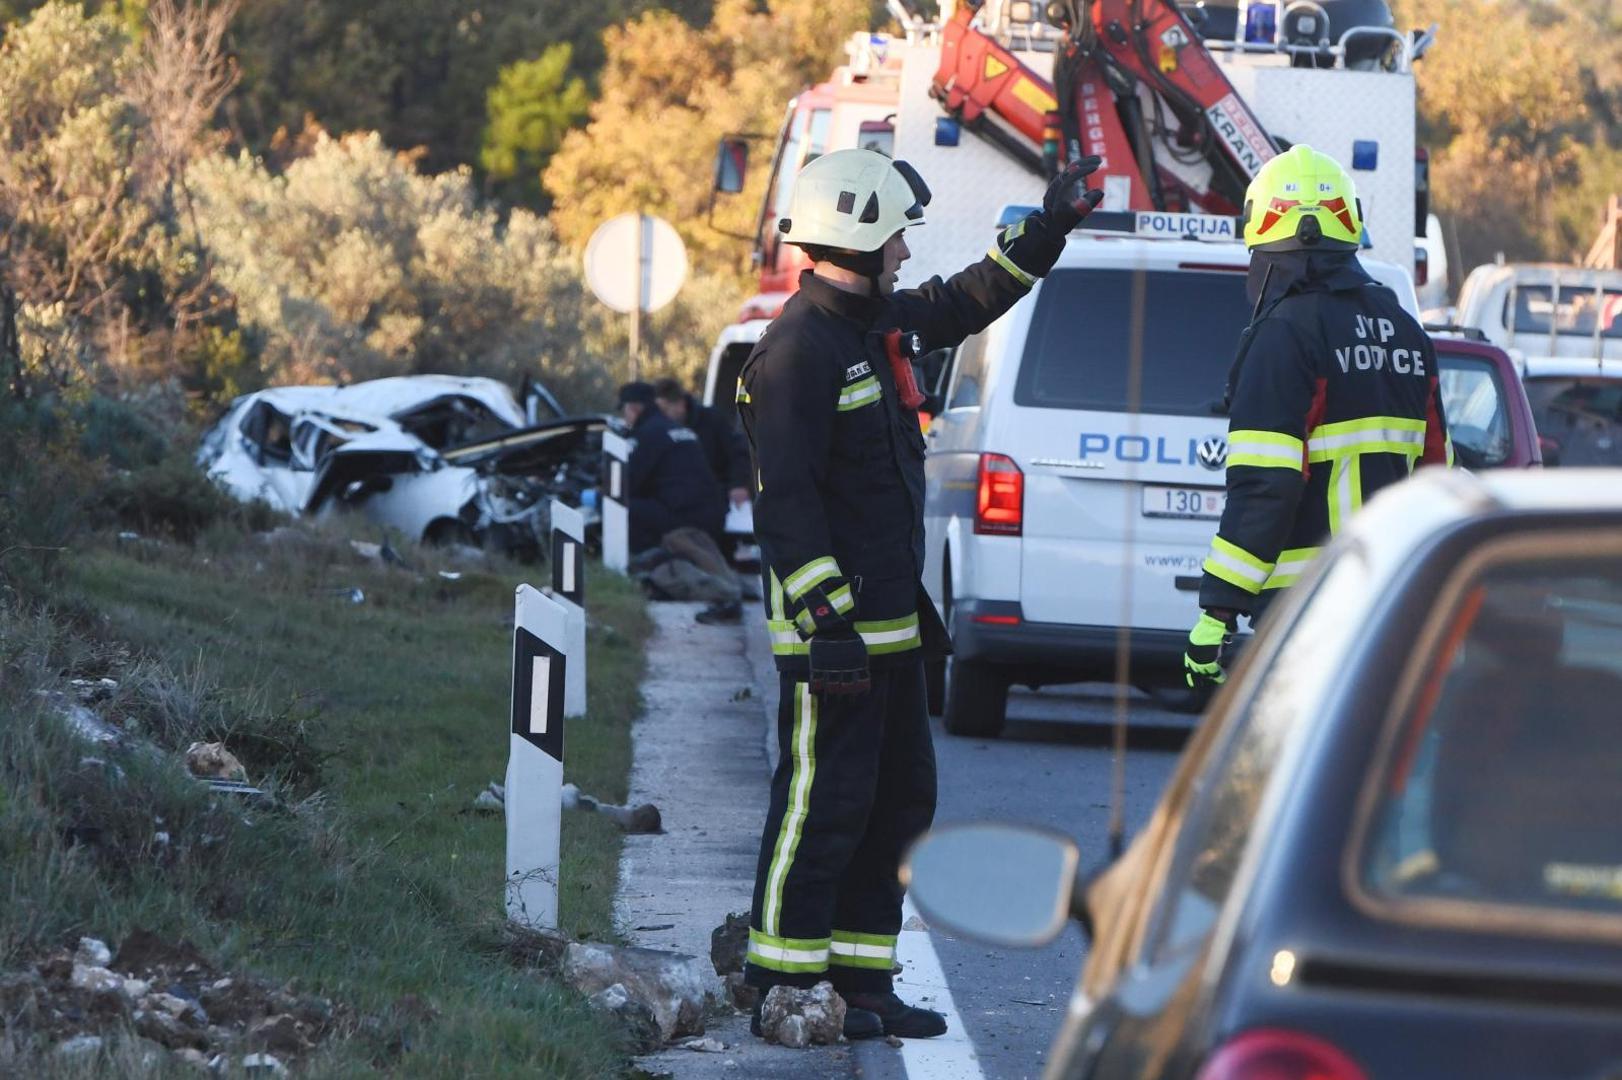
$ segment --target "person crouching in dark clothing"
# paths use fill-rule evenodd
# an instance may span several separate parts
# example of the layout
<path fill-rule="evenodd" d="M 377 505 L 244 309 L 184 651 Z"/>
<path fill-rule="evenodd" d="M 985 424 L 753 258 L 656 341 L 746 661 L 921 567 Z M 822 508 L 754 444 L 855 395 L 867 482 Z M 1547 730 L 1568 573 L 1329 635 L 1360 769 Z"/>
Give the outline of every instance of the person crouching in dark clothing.
<path fill-rule="evenodd" d="M 666 377 L 655 382 L 656 402 L 661 412 L 674 424 L 687 427 L 697 435 L 713 474 L 726 487 L 729 505 L 740 506 L 749 500 L 751 491 L 749 450 L 747 440 L 734 422 L 719 410 L 698 403 L 676 379 Z"/>
<path fill-rule="evenodd" d="M 722 533 L 726 502 L 720 483 L 711 471 L 697 435 L 692 430 L 672 423 L 656 406 L 654 387 L 646 382 L 633 382 L 620 387 L 618 407 L 634 441 L 628 465 L 629 542 L 632 554 L 660 545 L 662 536 L 681 527 L 697 528 L 718 541 Z"/>

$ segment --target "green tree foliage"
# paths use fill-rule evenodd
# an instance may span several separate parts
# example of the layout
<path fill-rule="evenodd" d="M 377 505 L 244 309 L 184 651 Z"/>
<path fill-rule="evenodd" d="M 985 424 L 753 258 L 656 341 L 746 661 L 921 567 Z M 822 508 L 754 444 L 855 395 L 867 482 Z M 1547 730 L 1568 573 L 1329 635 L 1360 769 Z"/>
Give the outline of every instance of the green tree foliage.
<path fill-rule="evenodd" d="M 412 157 L 389 150 L 375 132 L 334 138 L 321 133 L 310 151 L 277 175 L 252 156 L 210 156 L 190 170 L 201 234 L 243 323 L 261 343 L 261 361 L 274 382 L 349 380 L 416 372 L 483 374 L 515 381 L 524 373 L 536 374 L 573 408 L 600 406 L 627 368 L 623 326 L 589 295 L 577 259 L 556 243 L 549 222 L 527 211 L 515 210 L 505 221 L 480 201 L 468 170 L 423 176 Z M 701 282 L 650 327 L 652 363 L 691 371 L 730 308 Z"/>
<path fill-rule="evenodd" d="M 537 59 L 514 62 L 504 67 L 487 97 L 487 121 L 479 161 L 494 190 L 511 202 L 538 205 L 543 197 L 539 174 L 568 131 L 586 117 L 591 95 L 581 79 L 568 75 L 573 50 L 566 43 L 550 47 Z"/>
<path fill-rule="evenodd" d="M 10 29 L 0 50 L 0 248 L 5 284 L 18 295 L 22 357 L 29 368 L 60 385 L 92 369 L 101 356 L 126 369 L 141 361 L 143 348 L 165 348 L 213 303 L 204 263 L 183 226 L 185 192 L 175 183 L 189 161 L 208 148 L 207 121 L 233 81 L 219 47 L 230 4 L 208 11 L 188 1 L 156 0 L 151 10 L 151 32 L 133 44 L 115 13 L 87 16 L 78 5 L 50 2 Z"/>
<path fill-rule="evenodd" d="M 1415 25 L 1440 24 L 1439 41 L 1417 67 L 1422 141 L 1433 149 L 1433 199 L 1439 212 L 1452 219 L 1466 270 L 1503 252 L 1511 258 L 1573 259 L 1586 248 L 1599 222 L 1605 194 L 1622 189 L 1618 150 L 1622 143 L 1622 17 L 1607 0 L 1513 3 L 1501 0 L 1404 0 L 1396 5 L 1401 21 Z"/>
<path fill-rule="evenodd" d="M 750 230 L 766 180 L 764 167 L 753 168 L 746 192 L 717 206 L 714 229 L 707 222 L 714 154 L 719 138 L 728 132 L 773 133 L 787 100 L 805 86 L 827 77 L 850 33 L 867 27 L 871 11 L 867 0 L 719 0 L 709 26 L 694 28 L 668 12 L 649 12 L 604 35 L 607 57 L 589 126 L 571 132 L 545 172 L 544 184 L 555 201 L 552 217 L 563 240 L 580 248 L 599 223 L 623 211 L 640 210 L 668 218 L 682 234 L 698 266 L 718 271 L 737 269 L 741 245 L 728 234 Z"/>
<path fill-rule="evenodd" d="M 308 115 L 331 131 L 377 130 L 392 149 L 425 148 L 424 167 L 441 170 L 477 161 L 483 124 L 479 113 L 503 66 L 539 56 L 553 44 L 569 44 L 581 72 L 592 72 L 602 61 L 601 31 L 651 5 L 652 0 L 433 0 L 257 0 L 245 7 L 235 26 L 235 42 L 244 70 L 243 92 L 231 103 L 236 132 L 252 150 L 266 150 L 279 129 L 299 131 Z M 708 0 L 683 0 L 659 5 L 698 19 L 707 14 Z"/>

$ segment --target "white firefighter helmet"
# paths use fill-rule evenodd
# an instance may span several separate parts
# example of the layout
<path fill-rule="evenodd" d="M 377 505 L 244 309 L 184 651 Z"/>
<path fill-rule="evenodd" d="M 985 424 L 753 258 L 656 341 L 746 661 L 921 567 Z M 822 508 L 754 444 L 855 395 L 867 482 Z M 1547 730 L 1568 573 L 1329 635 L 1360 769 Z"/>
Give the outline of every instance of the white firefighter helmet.
<path fill-rule="evenodd" d="M 878 251 L 892 235 L 907 227 L 924 224 L 924 208 L 930 200 L 930 192 L 915 169 L 903 161 L 895 161 L 873 150 L 847 149 L 824 154 L 803 167 L 795 181 L 787 214 L 777 224 L 785 242 L 862 252 Z"/>

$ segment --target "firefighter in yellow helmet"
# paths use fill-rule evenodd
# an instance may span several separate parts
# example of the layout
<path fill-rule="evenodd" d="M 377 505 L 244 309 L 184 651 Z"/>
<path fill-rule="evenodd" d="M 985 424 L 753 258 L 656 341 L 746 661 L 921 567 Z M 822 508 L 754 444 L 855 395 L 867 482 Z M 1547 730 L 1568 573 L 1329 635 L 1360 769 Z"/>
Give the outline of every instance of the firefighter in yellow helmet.
<path fill-rule="evenodd" d="M 947 279 L 897 291 L 897 272 L 909 254 L 904 231 L 923 224 L 931 193 L 907 163 L 868 150 L 841 150 L 818 158 L 800 172 L 779 229 L 785 241 L 803 247 L 814 263 L 741 370 L 737 399 L 760 489 L 754 511 L 769 629 L 780 677 L 779 766 L 774 776 L 755 885 L 745 979 L 763 991 L 780 984 L 808 987 L 828 979 L 847 1002 L 846 1037 L 929 1037 L 945 1032 L 941 1014 L 904 1003 L 893 991 L 891 975 L 903 904 L 897 869 L 906 847 L 931 824 L 937 791 L 922 666 L 950 649 L 946 634 L 922 585 L 925 450 L 911 359 L 927 349 L 955 346 L 1009 309 L 1057 260 L 1068 234 L 1102 197 L 1085 183 L 1099 159 L 1080 161 L 1052 181 L 1041 209 L 1002 231 L 986 257 Z"/>
<path fill-rule="evenodd" d="M 1299 144 L 1268 161 L 1246 190 L 1242 235 L 1252 255 L 1248 284 L 1254 311 L 1228 377 L 1229 426 L 1226 471 L 1228 502 L 1206 560 L 1199 599 L 1203 610 L 1185 650 L 1185 677 L 1190 688 L 1210 688 L 1226 680 L 1222 659 L 1241 614 L 1256 617 L 1276 591 L 1297 581 L 1326 542 L 1374 492 L 1409 475 L 1417 465 L 1451 464 L 1452 456 L 1439 389 L 1437 363 L 1430 339 L 1391 290 L 1376 283 L 1357 262 L 1364 227 L 1353 182 L 1333 157 Z"/>

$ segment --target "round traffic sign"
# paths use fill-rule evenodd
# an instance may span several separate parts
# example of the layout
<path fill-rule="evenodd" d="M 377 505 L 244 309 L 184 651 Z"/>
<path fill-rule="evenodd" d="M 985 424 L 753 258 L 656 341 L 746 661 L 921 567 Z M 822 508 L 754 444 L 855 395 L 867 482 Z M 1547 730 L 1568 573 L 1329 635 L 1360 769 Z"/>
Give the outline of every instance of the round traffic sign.
<path fill-rule="evenodd" d="M 585 254 L 585 272 L 588 284 L 599 300 L 617 312 L 629 313 L 638 306 L 643 313 L 658 310 L 675 298 L 685 280 L 688 264 L 684 244 L 672 225 L 660 218 L 642 214 L 626 213 L 613 218 L 598 227 L 588 242 Z"/>

